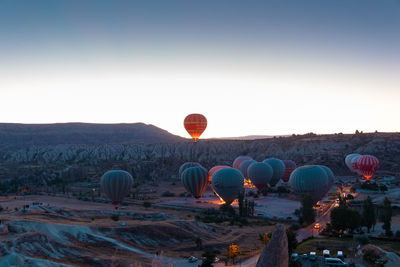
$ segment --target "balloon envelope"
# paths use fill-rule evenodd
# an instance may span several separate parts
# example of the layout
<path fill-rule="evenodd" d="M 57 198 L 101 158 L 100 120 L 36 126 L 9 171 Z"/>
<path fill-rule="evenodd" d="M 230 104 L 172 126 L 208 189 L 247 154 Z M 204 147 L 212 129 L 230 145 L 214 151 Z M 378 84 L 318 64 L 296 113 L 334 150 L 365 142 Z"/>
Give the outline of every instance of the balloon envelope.
<path fill-rule="evenodd" d="M 179 178 L 181 178 L 182 173 L 188 168 L 198 166 L 202 166 L 199 163 L 195 162 L 187 162 L 183 164 L 182 164 L 179 169 Z"/>
<path fill-rule="evenodd" d="M 188 168 L 182 173 L 181 178 L 181 180 L 186 190 L 193 195 L 196 199 L 200 198 L 206 189 L 208 185 L 208 173 L 206 169 L 200 166 L 196 166 Z"/>
<path fill-rule="evenodd" d="M 360 156 L 360 154 L 352 153 L 353 154 L 348 154 L 345 158 L 345 163 L 348 168 L 349 168 L 353 173 L 354 171 L 352 167 L 351 161 L 353 157 L 358 156 Z"/>
<path fill-rule="evenodd" d="M 213 174 L 217 171 L 221 169 L 227 168 L 231 168 L 230 166 L 224 165 L 218 165 L 213 167 L 209 170 L 208 175 L 208 179 L 211 184 L 211 181 Z"/>
<path fill-rule="evenodd" d="M 118 205 L 128 193 L 133 183 L 133 179 L 131 175 L 127 172 L 122 170 L 110 170 L 105 173 L 102 177 L 100 183 L 101 189 L 112 202 L 113 205 Z"/>
<path fill-rule="evenodd" d="M 361 175 L 362 175 L 362 173 L 358 168 L 357 162 L 358 160 L 361 156 L 362 155 L 356 155 L 352 157 L 351 160 L 351 167 L 353 172 L 358 174 Z"/>
<path fill-rule="evenodd" d="M 285 166 L 285 170 L 282 176 L 282 180 L 285 182 L 288 182 L 291 174 L 296 168 L 296 163 L 292 160 L 282 160 Z"/>
<path fill-rule="evenodd" d="M 282 177 L 284 173 L 285 169 L 285 167 L 284 163 L 280 160 L 276 158 L 269 158 L 263 161 L 263 162 L 268 164 L 272 167 L 273 171 L 273 175 L 269 183 L 271 186 L 275 186 L 279 181 Z"/>
<path fill-rule="evenodd" d="M 205 116 L 201 114 L 190 114 L 184 118 L 184 126 L 186 130 L 193 139 L 196 142 L 205 130 L 207 126 L 207 120 Z"/>
<path fill-rule="evenodd" d="M 334 183 L 334 174 L 332 170 L 328 167 L 324 165 L 316 165 L 318 166 L 324 170 L 328 178 L 328 191 Z"/>
<path fill-rule="evenodd" d="M 225 168 L 219 170 L 215 172 L 212 178 L 212 185 L 216 193 L 228 204 L 232 203 L 238 196 L 243 187 L 244 182 L 244 178 L 242 174 L 237 170 L 233 168 Z"/>
<path fill-rule="evenodd" d="M 232 167 L 238 170 L 239 170 L 239 167 L 242 162 L 246 160 L 250 160 L 253 159 L 249 156 L 238 156 L 233 162 L 233 163 Z"/>
<path fill-rule="evenodd" d="M 321 167 L 314 165 L 309 166 L 304 166 L 296 168 L 292 173 L 290 177 L 289 183 L 295 191 L 295 192 L 300 194 L 305 193 L 309 194 L 315 202 L 319 201 L 324 195 L 327 191 L 328 183 L 328 177 L 325 171 Z"/>
<path fill-rule="evenodd" d="M 248 175 L 247 172 L 248 168 L 251 164 L 256 162 L 257 161 L 250 159 L 252 160 L 248 160 L 242 161 L 240 165 L 239 166 L 239 170 L 242 174 L 245 179 L 248 179 Z"/>
<path fill-rule="evenodd" d="M 367 180 L 368 180 L 372 177 L 379 167 L 379 161 L 375 156 L 369 155 L 363 155 L 357 159 L 357 167 L 358 169 Z"/>
<path fill-rule="evenodd" d="M 268 183 L 272 177 L 273 173 L 273 169 L 272 168 L 269 164 L 261 162 L 254 162 L 248 167 L 247 172 L 248 177 L 251 181 L 254 186 L 256 186 L 257 189 L 262 190 Z"/>

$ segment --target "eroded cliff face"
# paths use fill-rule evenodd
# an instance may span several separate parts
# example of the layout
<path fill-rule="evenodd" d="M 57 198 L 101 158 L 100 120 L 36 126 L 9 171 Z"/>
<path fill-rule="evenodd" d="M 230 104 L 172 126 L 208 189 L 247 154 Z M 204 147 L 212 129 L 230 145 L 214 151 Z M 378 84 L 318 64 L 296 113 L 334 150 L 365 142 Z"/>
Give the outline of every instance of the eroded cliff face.
<path fill-rule="evenodd" d="M 280 224 L 277 224 L 275 229 L 269 242 L 263 249 L 258 261 L 256 267 L 287 267 L 289 264 L 288 245 L 288 241 L 285 226 Z"/>

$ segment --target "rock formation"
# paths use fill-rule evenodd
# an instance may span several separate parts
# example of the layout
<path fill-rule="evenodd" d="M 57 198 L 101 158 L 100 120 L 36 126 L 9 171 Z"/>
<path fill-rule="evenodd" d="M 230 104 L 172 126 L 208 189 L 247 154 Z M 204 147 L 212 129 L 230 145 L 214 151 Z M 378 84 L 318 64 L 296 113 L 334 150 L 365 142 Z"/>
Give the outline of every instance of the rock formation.
<path fill-rule="evenodd" d="M 288 246 L 288 241 L 285 226 L 280 224 L 277 224 L 275 229 L 269 242 L 264 248 L 261 254 L 257 263 L 256 267 L 287 267 L 289 263 Z"/>

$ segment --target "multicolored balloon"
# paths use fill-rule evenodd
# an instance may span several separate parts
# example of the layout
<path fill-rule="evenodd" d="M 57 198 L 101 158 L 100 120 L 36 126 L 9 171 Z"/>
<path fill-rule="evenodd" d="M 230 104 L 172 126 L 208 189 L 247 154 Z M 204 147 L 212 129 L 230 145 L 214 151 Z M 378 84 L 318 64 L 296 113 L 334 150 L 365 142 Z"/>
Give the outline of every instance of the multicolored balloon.
<path fill-rule="evenodd" d="M 233 162 L 233 163 L 232 167 L 238 170 L 239 170 L 239 167 L 242 162 L 246 160 L 251 160 L 253 159 L 249 156 L 238 156 Z"/>
<path fill-rule="evenodd" d="M 245 179 L 248 179 L 248 175 L 247 171 L 249 166 L 253 163 L 257 162 L 257 161 L 250 159 L 252 160 L 248 160 L 242 161 L 240 165 L 239 166 L 239 170 L 242 174 Z"/>
<path fill-rule="evenodd" d="M 190 114 L 184 118 L 184 126 L 186 130 L 193 139 L 195 143 L 197 141 L 201 135 L 205 130 L 207 126 L 207 120 L 205 116 L 201 114 Z"/>
<path fill-rule="evenodd" d="M 215 191 L 227 204 L 231 204 L 238 196 L 241 190 L 243 189 L 244 179 L 243 175 L 237 170 L 233 168 L 224 168 L 216 171 L 212 177 L 212 185 Z"/>
<path fill-rule="evenodd" d="M 105 173 L 101 178 L 100 185 L 102 190 L 106 195 L 112 202 L 112 204 L 117 205 L 121 203 L 124 197 L 128 194 L 131 187 L 133 183 L 133 179 L 130 173 L 122 170 L 110 170 Z"/>
<path fill-rule="evenodd" d="M 282 179 L 284 182 L 288 182 L 290 178 L 291 173 L 296 169 L 296 163 L 292 160 L 282 160 L 285 166 L 285 170 L 283 174 Z"/>
<path fill-rule="evenodd" d="M 247 172 L 248 177 L 251 181 L 254 186 L 259 190 L 261 190 L 268 184 L 271 179 L 273 175 L 273 170 L 271 166 L 269 164 L 261 162 L 254 162 L 248 167 Z"/>
<path fill-rule="evenodd" d="M 368 180 L 372 177 L 379 167 L 379 161 L 375 156 L 369 155 L 363 155 L 357 159 L 357 167 L 358 169 L 367 180 Z"/>
<path fill-rule="evenodd" d="M 181 178 L 182 173 L 188 168 L 197 166 L 201 166 L 201 164 L 196 162 L 187 162 L 183 164 L 182 164 L 179 169 L 179 178 Z"/>
<path fill-rule="evenodd" d="M 310 165 L 308 166 L 302 166 L 295 169 L 292 173 L 290 177 L 289 183 L 292 187 L 296 193 L 301 194 L 305 193 L 310 195 L 315 202 L 320 201 L 327 191 L 328 185 L 328 177 L 325 171 L 321 167 L 314 165 Z"/>
<path fill-rule="evenodd" d="M 181 176 L 181 179 L 182 183 L 187 191 L 193 195 L 196 199 L 200 198 L 206 189 L 208 185 L 208 173 L 206 169 L 204 167 L 200 166 L 194 166 L 196 167 L 191 167 L 184 170 Z"/>
<path fill-rule="evenodd" d="M 285 170 L 285 166 L 283 162 L 279 159 L 275 158 L 269 158 L 263 161 L 263 162 L 268 164 L 272 167 L 273 171 L 273 174 L 272 178 L 269 183 L 271 186 L 275 186 L 283 176 Z"/>

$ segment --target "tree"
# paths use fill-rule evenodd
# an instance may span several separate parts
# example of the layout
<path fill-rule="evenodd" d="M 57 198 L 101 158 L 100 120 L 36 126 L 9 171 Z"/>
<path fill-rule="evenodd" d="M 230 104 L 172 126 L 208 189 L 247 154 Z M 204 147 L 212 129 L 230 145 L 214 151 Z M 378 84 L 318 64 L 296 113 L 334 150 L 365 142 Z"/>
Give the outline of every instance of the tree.
<path fill-rule="evenodd" d="M 235 261 L 235 257 L 239 255 L 241 255 L 240 247 L 237 245 L 231 244 L 228 248 L 228 257 L 232 259 L 233 265 Z"/>
<path fill-rule="evenodd" d="M 331 222 L 332 228 L 338 231 L 344 231 L 348 229 L 352 232 L 353 231 L 361 225 L 361 217 L 358 211 L 345 207 L 341 206 L 343 207 L 338 206 L 340 207 L 334 208 L 331 212 Z"/>
<path fill-rule="evenodd" d="M 376 224 L 375 209 L 374 205 L 372 202 L 371 198 L 368 196 L 366 200 L 363 203 L 362 222 L 363 225 L 367 227 L 368 233 L 370 232 L 370 228 L 374 226 Z"/>
<path fill-rule="evenodd" d="M 205 258 L 200 266 L 201 267 L 212 267 L 216 256 L 218 253 L 218 251 L 214 251 L 208 250 L 201 255 Z"/>
<path fill-rule="evenodd" d="M 296 232 L 288 228 L 287 227 L 286 232 L 288 240 L 288 251 L 289 255 L 291 255 L 293 250 L 297 247 L 298 243 L 297 238 L 296 239 L 297 234 Z"/>
<path fill-rule="evenodd" d="M 244 198 L 244 192 L 242 189 L 239 193 L 238 198 L 239 214 L 239 216 L 243 216 L 244 204 L 243 206 Z"/>
<path fill-rule="evenodd" d="M 308 225 L 314 222 L 315 220 L 315 212 L 313 208 L 314 201 L 313 201 L 312 197 L 308 194 L 303 194 L 302 196 L 299 220 L 300 224 L 301 224 L 304 222 Z"/>
<path fill-rule="evenodd" d="M 196 245 L 197 248 L 201 248 L 202 246 L 202 241 L 200 237 L 197 237 L 195 241 Z"/>
<path fill-rule="evenodd" d="M 263 233 L 264 234 L 259 234 L 258 239 L 259 240 L 263 243 L 264 246 L 268 244 L 270 240 L 270 236 L 271 237 L 269 234 Z"/>
<path fill-rule="evenodd" d="M 382 228 L 385 230 L 385 234 L 388 236 L 392 236 L 393 234 L 391 230 L 391 225 L 392 209 L 390 200 L 386 197 L 385 197 L 382 211 L 380 215 L 380 219 L 383 224 Z"/>

